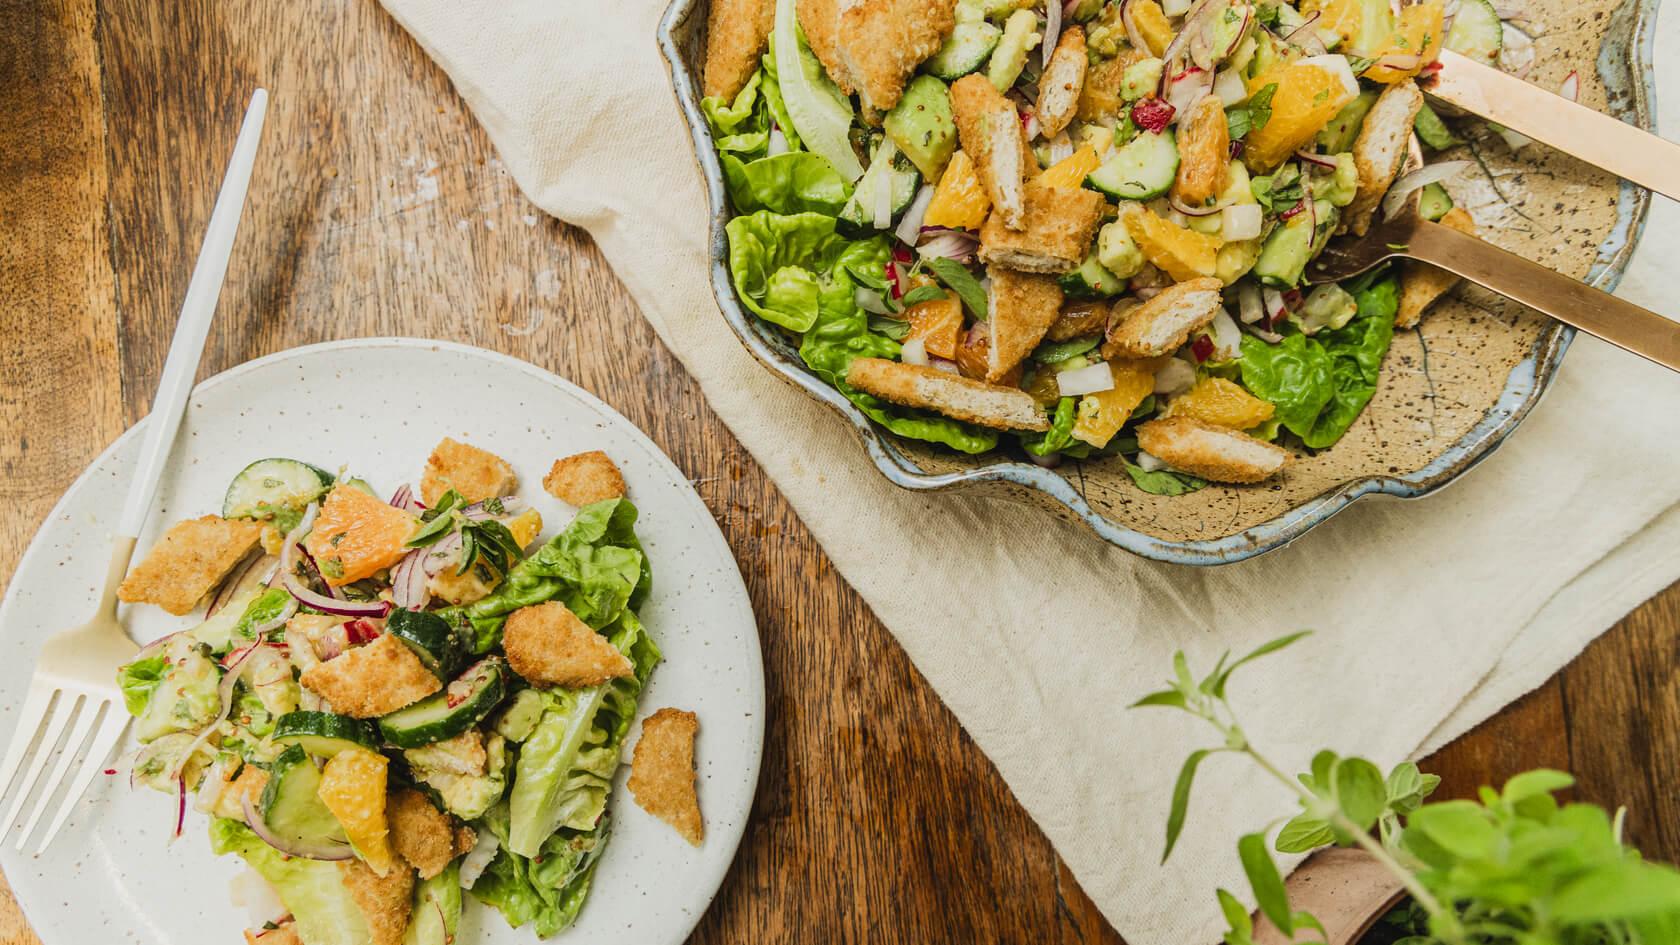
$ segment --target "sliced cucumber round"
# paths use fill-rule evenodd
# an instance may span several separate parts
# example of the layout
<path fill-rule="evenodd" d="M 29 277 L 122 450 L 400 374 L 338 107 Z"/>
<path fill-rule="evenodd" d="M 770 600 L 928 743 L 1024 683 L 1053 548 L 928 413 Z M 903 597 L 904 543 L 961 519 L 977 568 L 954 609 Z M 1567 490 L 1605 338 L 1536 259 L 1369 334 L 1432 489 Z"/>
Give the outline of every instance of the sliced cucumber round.
<path fill-rule="evenodd" d="M 889 201 L 893 220 L 906 210 L 915 198 L 921 183 L 921 175 L 907 157 L 900 153 L 890 162 L 877 159 L 872 161 L 864 176 L 857 182 L 853 195 L 842 208 L 839 219 L 857 231 L 874 232 L 874 213 L 879 190 L 883 185 L 890 188 Z"/>
<path fill-rule="evenodd" d="M 1496 64 L 1503 43 L 1503 26 L 1498 14 L 1489 0 L 1462 0 L 1445 41 L 1446 48 L 1489 65 Z"/>
<path fill-rule="evenodd" d="M 316 711 L 294 711 L 280 717 L 271 736 L 274 743 L 298 747 L 310 754 L 323 757 L 331 757 L 343 750 L 357 748 L 377 751 L 381 745 L 376 728 L 370 723 L 336 713 Z"/>
<path fill-rule="evenodd" d="M 441 680 L 447 682 L 453 679 L 459 669 L 463 654 L 459 639 L 445 620 L 431 613 L 399 609 L 392 612 L 387 621 L 386 632 L 408 646 L 428 669 Z"/>
<path fill-rule="evenodd" d="M 1102 265 L 1093 249 L 1079 268 L 1058 277 L 1058 282 L 1066 297 L 1076 299 L 1091 299 L 1116 296 L 1125 289 L 1127 281 L 1119 278 Z"/>
<path fill-rule="evenodd" d="M 283 458 L 268 458 L 251 463 L 235 476 L 225 493 L 222 514 L 223 518 L 273 519 L 288 514 L 295 514 L 320 497 L 332 486 L 334 479 L 332 474 L 304 462 Z"/>
<path fill-rule="evenodd" d="M 378 726 L 386 741 L 399 748 L 413 748 L 452 738 L 479 724 L 493 712 L 508 694 L 510 672 L 502 657 L 488 657 L 469 667 L 461 676 L 438 693 L 379 719 Z"/>
<path fill-rule="evenodd" d="M 267 832 L 280 842 L 285 852 L 306 851 L 313 848 L 330 848 L 347 842 L 341 824 L 317 795 L 322 773 L 303 748 L 293 744 L 280 754 L 270 767 L 270 776 L 262 792 L 259 807 Z"/>
<path fill-rule="evenodd" d="M 1148 200 L 1165 194 L 1173 184 L 1180 162 L 1176 141 L 1170 130 L 1159 133 L 1140 133 L 1115 153 L 1111 158 L 1088 176 L 1087 183 L 1111 197 L 1130 200 Z"/>

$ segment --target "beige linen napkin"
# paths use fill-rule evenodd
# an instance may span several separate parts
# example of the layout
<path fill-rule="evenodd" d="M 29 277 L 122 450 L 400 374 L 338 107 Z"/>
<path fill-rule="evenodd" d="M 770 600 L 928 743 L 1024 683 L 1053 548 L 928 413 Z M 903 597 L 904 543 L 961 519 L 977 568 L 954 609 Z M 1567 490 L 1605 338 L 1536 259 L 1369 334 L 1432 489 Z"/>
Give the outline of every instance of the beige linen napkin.
<path fill-rule="evenodd" d="M 844 574 L 877 612 L 1000 771 L 1109 918 L 1132 944 L 1214 942 L 1220 929 L 1213 888 L 1244 889 L 1233 841 L 1287 809 L 1285 796 L 1236 763 L 1204 765 L 1185 834 L 1169 866 L 1158 867 L 1168 798 L 1178 763 L 1207 733 L 1165 711 L 1124 709 L 1161 679 L 1180 646 L 1198 666 L 1301 626 L 1321 631 L 1308 643 L 1252 666 L 1232 689 L 1251 733 L 1283 762 L 1304 770 L 1314 748 L 1329 746 L 1390 764 L 1454 737 L 1555 672 L 1596 635 L 1680 572 L 1680 378 L 1586 338 L 1575 342 L 1552 393 L 1501 451 L 1452 488 L 1426 501 L 1364 500 L 1287 549 L 1241 565 L 1205 571 L 1143 562 L 1026 506 L 961 497 L 908 494 L 884 483 L 842 422 L 760 368 L 731 335 L 709 295 L 703 189 L 654 39 L 664 0 L 606 3 L 546 0 L 382 0 L 452 77 L 525 192 L 549 213 L 590 230 L 662 338 L 700 381 L 713 407 L 768 471 Z M 1672 298 L 1657 267 L 1678 217 L 1659 206 L 1624 291 L 1658 306 Z"/>

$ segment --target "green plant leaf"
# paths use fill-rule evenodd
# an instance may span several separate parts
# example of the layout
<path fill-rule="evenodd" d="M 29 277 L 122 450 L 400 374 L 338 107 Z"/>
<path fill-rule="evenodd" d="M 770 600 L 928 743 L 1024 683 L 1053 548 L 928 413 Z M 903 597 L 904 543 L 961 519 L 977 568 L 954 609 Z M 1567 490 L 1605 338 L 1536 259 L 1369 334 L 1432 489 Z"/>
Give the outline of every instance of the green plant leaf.
<path fill-rule="evenodd" d="M 1157 706 L 1178 708 L 1183 709 L 1188 706 L 1184 694 L 1176 690 L 1163 690 L 1146 695 L 1131 705 L 1130 708 Z"/>
<path fill-rule="evenodd" d="M 929 301 L 946 298 L 946 291 L 935 285 L 921 285 L 911 289 L 899 300 L 901 305 L 906 308 Z"/>
<path fill-rule="evenodd" d="M 1280 852 L 1288 854 L 1308 852 L 1334 843 L 1335 835 L 1328 823 L 1307 814 L 1301 814 L 1290 821 L 1283 827 L 1275 841 L 1275 848 Z"/>
<path fill-rule="evenodd" d="M 1680 911 L 1680 873 L 1671 868 L 1630 859 L 1593 872 L 1563 887 L 1551 902 L 1550 913 L 1557 921 L 1580 923 L 1632 919 Z"/>
<path fill-rule="evenodd" d="M 1260 657 L 1282 650 L 1312 633 L 1310 630 L 1303 630 L 1280 637 L 1264 643 L 1229 665 L 1217 679 L 1213 687 L 1213 694 L 1217 697 L 1223 698 L 1227 681 L 1233 671 L 1241 666 Z"/>
<path fill-rule="evenodd" d="M 1486 810 L 1471 801 L 1458 800 L 1425 805 L 1413 812 L 1407 820 L 1406 839 L 1417 835 L 1425 837 L 1447 854 L 1462 859 L 1482 859 L 1491 853 L 1497 840 L 1497 831 Z"/>
<path fill-rule="evenodd" d="M 1295 928 L 1294 919 L 1283 880 L 1267 849 L 1264 833 L 1253 833 L 1241 837 L 1238 842 L 1239 856 L 1260 909 L 1280 931 L 1292 936 Z"/>
<path fill-rule="evenodd" d="M 1138 488 L 1149 494 L 1165 496 L 1177 496 L 1191 493 L 1206 487 L 1207 482 L 1200 478 L 1166 469 L 1149 471 L 1138 465 L 1122 458 L 1125 470 Z"/>
<path fill-rule="evenodd" d="M 1165 862 L 1170 856 L 1184 825 L 1191 788 L 1197 768 L 1206 757 L 1221 749 L 1204 749 L 1193 752 L 1185 761 L 1180 771 L 1174 788 L 1166 832 L 1166 843 L 1161 862 Z"/>
<path fill-rule="evenodd" d="M 988 317 L 988 302 L 986 292 L 980 283 L 964 265 L 953 259 L 938 257 L 927 259 L 926 264 L 939 280 L 956 293 L 975 318 L 985 321 Z"/>
<path fill-rule="evenodd" d="M 1514 805 L 1530 798 L 1546 795 L 1569 788 L 1575 784 L 1575 779 L 1567 773 L 1550 769 L 1537 769 L 1518 774 L 1507 781 L 1501 792 L 1501 798 L 1504 802 Z"/>
<path fill-rule="evenodd" d="M 1221 910 L 1229 928 L 1223 940 L 1230 945 L 1252 945 L 1253 925 L 1249 910 L 1230 892 L 1222 888 L 1216 891 Z"/>
<path fill-rule="evenodd" d="M 1360 758 L 1351 757 L 1342 759 L 1334 768 L 1334 788 L 1337 801 L 1342 813 L 1362 830 L 1369 830 L 1386 808 L 1387 799 L 1386 786 L 1379 770 L 1370 762 Z"/>

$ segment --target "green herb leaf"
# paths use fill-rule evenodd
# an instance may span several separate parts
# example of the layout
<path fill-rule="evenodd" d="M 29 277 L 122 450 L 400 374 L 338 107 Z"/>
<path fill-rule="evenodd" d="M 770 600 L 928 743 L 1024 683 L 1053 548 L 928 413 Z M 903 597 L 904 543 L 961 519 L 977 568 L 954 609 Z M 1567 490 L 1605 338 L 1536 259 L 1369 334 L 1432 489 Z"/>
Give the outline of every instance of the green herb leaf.
<path fill-rule="evenodd" d="M 1222 888 L 1216 891 L 1221 910 L 1231 930 L 1225 935 L 1225 942 L 1229 945 L 1251 945 L 1252 941 L 1253 926 L 1249 911 L 1233 894 Z"/>
<path fill-rule="evenodd" d="M 1153 471 L 1147 471 L 1131 461 L 1123 461 L 1125 470 L 1136 485 L 1145 492 L 1156 495 L 1175 496 L 1187 494 L 1206 487 L 1207 481 L 1191 476 L 1164 469 Z"/>
<path fill-rule="evenodd" d="M 1447 854 L 1463 859 L 1478 859 L 1491 853 L 1497 841 L 1497 831 L 1487 811 L 1471 801 L 1459 800 L 1422 806 L 1407 819 L 1406 841 L 1416 836 L 1426 837 Z"/>
<path fill-rule="evenodd" d="M 1060 342 L 1047 342 L 1039 345 L 1032 355 L 1033 359 L 1044 365 L 1059 364 L 1096 348 L 1101 341 L 1099 337 L 1077 338 Z"/>
<path fill-rule="evenodd" d="M 1278 89 L 1278 83 L 1268 83 L 1253 94 L 1246 105 L 1250 116 L 1250 123 L 1253 130 L 1263 130 L 1269 122 L 1272 114 L 1271 102 Z"/>
<path fill-rule="evenodd" d="M 1680 910 L 1680 873 L 1670 868 L 1628 860 L 1588 874 L 1561 889 L 1551 904 L 1550 915 L 1561 922 L 1601 922 L 1632 919 Z"/>
<path fill-rule="evenodd" d="M 984 320 L 988 318 L 988 302 L 986 292 L 979 282 L 963 264 L 948 258 L 932 258 L 927 260 L 927 265 L 937 278 L 958 295 L 965 306 L 976 319 Z"/>
<path fill-rule="evenodd" d="M 1227 110 L 1226 114 L 1228 135 L 1229 139 L 1233 141 L 1241 139 L 1248 134 L 1252 127 L 1251 114 L 1247 107 L 1238 106 Z"/>
<path fill-rule="evenodd" d="M 1501 793 L 1501 798 L 1505 803 L 1515 805 L 1530 798 L 1549 794 L 1569 788 L 1575 784 L 1575 779 L 1567 773 L 1549 769 L 1536 769 L 1516 775 L 1506 782 Z"/>
<path fill-rule="evenodd" d="M 1177 690 L 1161 690 L 1147 695 L 1132 704 L 1130 708 L 1158 706 L 1163 707 L 1186 708 L 1187 700 L 1183 693 Z"/>
<path fill-rule="evenodd" d="M 1376 766 L 1362 758 L 1351 757 L 1342 759 L 1335 767 L 1333 777 L 1335 796 L 1342 813 L 1362 830 L 1370 829 L 1386 807 L 1387 799 L 1386 787 L 1382 774 Z"/>
<path fill-rule="evenodd" d="M 1335 835 L 1328 823 L 1302 813 L 1284 825 L 1275 842 L 1275 847 L 1280 852 L 1288 854 L 1307 852 L 1335 843 Z"/>
<path fill-rule="evenodd" d="M 1170 856 L 1184 825 L 1191 789 L 1197 768 L 1206 757 L 1221 749 L 1204 749 L 1193 752 L 1185 761 L 1175 783 L 1167 826 L 1165 847 L 1161 862 L 1165 863 Z"/>
<path fill-rule="evenodd" d="M 1261 911 L 1285 935 L 1292 936 L 1295 928 L 1294 919 L 1283 880 L 1267 849 L 1264 833 L 1253 833 L 1241 837 L 1238 842 L 1239 857 Z"/>
<path fill-rule="evenodd" d="M 1309 629 L 1289 634 L 1266 642 L 1228 666 L 1215 681 L 1211 691 L 1216 697 L 1223 698 L 1228 678 L 1237 668 L 1255 659 L 1283 649 L 1312 633 Z"/>
<path fill-rule="evenodd" d="M 910 289 L 899 301 L 902 306 L 906 308 L 925 302 L 946 298 L 946 291 L 935 285 L 923 285 Z"/>

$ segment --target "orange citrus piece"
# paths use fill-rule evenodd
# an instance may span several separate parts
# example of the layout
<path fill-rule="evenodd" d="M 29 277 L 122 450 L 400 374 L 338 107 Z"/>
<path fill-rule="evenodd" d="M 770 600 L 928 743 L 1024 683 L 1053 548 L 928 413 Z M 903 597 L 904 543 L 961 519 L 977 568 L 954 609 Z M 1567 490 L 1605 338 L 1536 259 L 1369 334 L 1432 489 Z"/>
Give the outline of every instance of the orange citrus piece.
<path fill-rule="evenodd" d="M 1233 381 L 1219 377 L 1204 377 L 1188 391 L 1172 400 L 1163 416 L 1173 417 L 1184 416 L 1236 430 L 1248 430 L 1272 418 L 1275 410 L 1274 405 L 1253 395 Z"/>
<path fill-rule="evenodd" d="M 1153 363 L 1122 360 L 1108 361 L 1114 376 L 1114 386 L 1109 390 L 1086 395 L 1078 405 L 1076 419 L 1071 432 L 1074 438 L 1098 448 L 1105 446 L 1124 425 L 1143 400 L 1152 393 L 1154 385 Z"/>
<path fill-rule="evenodd" d="M 361 748 L 344 749 L 331 758 L 324 767 L 317 791 L 318 797 L 339 822 L 360 858 L 378 875 L 386 876 L 394 863 L 393 851 L 388 841 L 388 826 L 386 814 L 388 760 L 384 755 Z"/>
<path fill-rule="evenodd" d="M 1127 231 L 1147 259 L 1174 279 L 1181 282 L 1196 278 L 1211 276 L 1216 272 L 1218 253 L 1222 242 L 1218 237 L 1181 227 L 1136 204 L 1127 204 L 1120 214 Z"/>
<path fill-rule="evenodd" d="M 948 360 L 954 360 L 963 322 L 963 313 L 961 301 L 955 294 L 949 294 L 945 298 L 931 300 L 913 305 L 904 310 L 904 316 L 911 326 L 905 340 L 923 338 L 925 350 L 928 354 Z"/>
<path fill-rule="evenodd" d="M 1428 2 L 1413 5 L 1402 9 L 1390 46 L 1375 55 L 1379 57 L 1391 55 L 1417 56 L 1417 64 L 1403 70 L 1379 63 L 1363 73 L 1365 78 L 1381 84 L 1393 84 L 1418 74 L 1422 68 L 1438 58 L 1442 47 L 1444 12 L 1441 0 L 1428 0 Z"/>
<path fill-rule="evenodd" d="M 1155 57 L 1160 57 L 1172 41 L 1175 35 L 1174 27 L 1156 0 L 1134 0 L 1132 10 L 1134 22 L 1149 48 L 1148 52 Z"/>
<path fill-rule="evenodd" d="M 1242 155 L 1244 162 L 1255 172 L 1268 173 L 1313 139 L 1352 97 L 1338 76 L 1324 68 L 1313 64 L 1294 63 L 1272 69 L 1248 81 L 1250 96 L 1273 84 L 1277 87 L 1270 100 L 1270 116 L 1263 126 L 1249 132 Z"/>
<path fill-rule="evenodd" d="M 1042 172 L 1038 178 L 1039 183 L 1045 186 L 1061 188 L 1077 188 L 1082 186 L 1087 176 L 1101 165 L 1101 161 L 1094 147 L 1085 146 Z"/>
<path fill-rule="evenodd" d="M 303 543 L 316 562 L 328 584 L 338 586 L 366 578 L 394 565 L 409 552 L 406 543 L 419 527 L 419 521 L 414 515 L 396 508 L 353 486 L 341 485 L 334 488 L 322 507 L 310 533 Z"/>
<path fill-rule="evenodd" d="M 1321 17 L 1312 25 L 1316 29 L 1332 30 L 1341 36 L 1344 42 L 1351 41 L 1360 34 L 1363 27 L 1363 12 L 1361 0 L 1325 0 L 1316 4 L 1309 1 L 1301 5 L 1301 12 L 1308 15 L 1317 11 Z"/>
<path fill-rule="evenodd" d="M 953 156 L 940 178 L 924 218 L 924 225 L 978 230 L 984 222 L 990 210 L 990 202 L 971 159 L 959 149 Z"/>

